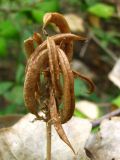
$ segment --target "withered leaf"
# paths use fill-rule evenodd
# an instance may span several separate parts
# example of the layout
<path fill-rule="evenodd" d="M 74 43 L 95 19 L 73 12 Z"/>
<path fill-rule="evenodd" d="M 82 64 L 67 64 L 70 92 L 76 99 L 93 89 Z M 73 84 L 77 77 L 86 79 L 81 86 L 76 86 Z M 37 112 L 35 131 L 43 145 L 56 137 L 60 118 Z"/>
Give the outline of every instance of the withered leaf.
<path fill-rule="evenodd" d="M 89 86 L 89 93 L 92 93 L 94 91 L 95 87 L 93 82 L 91 81 L 93 80 L 91 80 L 85 76 L 76 71 L 73 71 L 74 78 L 78 78 L 83 80 L 87 82 Z"/>

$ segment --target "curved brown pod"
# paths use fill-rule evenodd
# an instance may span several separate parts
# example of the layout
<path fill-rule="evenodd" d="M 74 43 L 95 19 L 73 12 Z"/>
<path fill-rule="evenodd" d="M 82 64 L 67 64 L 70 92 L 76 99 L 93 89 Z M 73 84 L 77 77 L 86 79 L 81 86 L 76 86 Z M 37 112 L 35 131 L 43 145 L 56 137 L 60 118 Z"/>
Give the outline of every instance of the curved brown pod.
<path fill-rule="evenodd" d="M 38 43 L 36 44 L 39 45 L 43 42 L 42 39 L 41 35 L 40 34 L 35 32 L 33 36 L 34 37 L 30 37 L 24 41 L 24 46 L 27 58 L 28 59 L 34 51 L 35 50 L 34 46 L 34 42 Z"/>
<path fill-rule="evenodd" d="M 30 37 L 24 41 L 24 46 L 27 58 L 27 60 L 28 60 L 30 56 L 34 53 L 35 49 L 34 44 L 35 41 L 37 44 L 37 46 L 41 44 L 43 42 L 42 39 L 42 38 L 40 34 L 35 32 L 33 36 L 34 37 Z M 26 67 L 25 74 L 27 71 L 27 69 L 28 63 Z"/>
<path fill-rule="evenodd" d="M 39 33 L 35 32 L 32 37 L 31 37 L 24 41 L 24 46 L 26 51 L 27 57 L 28 60 L 31 55 L 32 54 L 33 54 L 35 49 L 34 44 L 35 41 L 37 45 L 37 46 L 41 44 L 43 41 L 41 35 Z M 40 79 L 39 77 L 36 87 L 36 98 L 39 97 L 40 93 L 39 91 L 40 85 Z M 25 72 L 27 72 L 28 64 L 28 62 L 26 68 Z"/>
<path fill-rule="evenodd" d="M 55 99 L 54 94 L 52 89 L 51 88 L 50 95 L 50 101 L 48 107 L 50 111 L 50 113 L 51 119 L 56 130 L 59 136 L 72 150 L 75 155 L 75 152 L 70 142 L 67 137 L 65 132 L 61 124 L 61 122 L 59 116 L 57 112 L 57 108 Z"/>
<path fill-rule="evenodd" d="M 52 54 L 53 50 L 51 42 L 51 38 L 49 37 L 47 37 L 47 45 L 48 51 L 49 65 L 50 71 L 52 84 L 54 92 L 54 94 L 57 89 L 56 88 L 55 76 L 54 63 L 53 64 L 54 61 L 53 56 L 53 52 Z"/>
<path fill-rule="evenodd" d="M 60 32 L 65 33 L 70 33 L 70 31 L 71 33 L 70 28 L 66 20 L 62 14 L 55 12 L 53 13 L 46 13 L 43 18 L 43 28 L 45 28 L 49 23 L 53 23 L 59 28 Z"/>
<path fill-rule="evenodd" d="M 39 33 L 35 32 L 33 35 L 33 40 L 38 44 L 36 45 L 40 45 L 43 41 L 41 35 Z"/>
<path fill-rule="evenodd" d="M 43 28 L 44 28 L 50 23 L 54 23 L 59 29 L 61 33 L 71 33 L 70 28 L 66 20 L 62 14 L 55 12 L 53 13 L 47 13 L 44 15 L 43 22 Z M 65 42 L 64 45 L 64 49 L 63 49 L 65 52 L 70 62 L 72 60 L 73 52 L 73 41 L 68 41 L 70 42 Z"/>
<path fill-rule="evenodd" d="M 74 88 L 74 78 L 72 70 L 70 66 L 70 64 L 63 50 L 59 48 L 58 47 L 59 52 L 60 52 L 62 57 L 64 61 L 64 63 L 66 67 L 68 74 L 70 86 L 70 90 L 71 100 L 70 111 L 68 112 L 67 121 L 70 120 L 70 119 L 73 115 L 75 107 L 75 103 Z"/>
<path fill-rule="evenodd" d="M 51 75 L 53 85 L 55 96 L 56 98 L 60 98 L 61 96 L 60 97 L 62 90 L 61 92 L 60 77 L 60 72 L 58 60 L 57 49 L 55 43 L 51 37 L 47 37 L 47 46 L 48 50 L 49 64 Z"/>
<path fill-rule="evenodd" d="M 33 38 L 31 37 L 27 39 L 24 41 L 24 46 L 27 58 L 28 59 L 34 51 L 34 47 Z"/>
<path fill-rule="evenodd" d="M 38 112 L 38 103 L 37 103 L 35 95 L 37 84 L 39 80 L 40 73 L 40 69 L 44 64 L 45 60 L 49 59 L 48 58 L 47 54 L 47 50 L 48 49 L 44 50 L 39 55 L 33 62 L 29 63 L 27 71 L 25 78 L 24 85 L 24 97 L 25 105 L 32 114 L 36 115 L 36 117 L 39 117 Z"/>
<path fill-rule="evenodd" d="M 58 43 L 58 46 L 61 42 L 63 40 L 67 42 L 71 41 L 70 40 L 74 41 L 77 40 L 81 40 L 85 41 L 87 39 L 84 37 L 79 36 L 69 33 L 65 33 L 61 34 L 58 34 L 54 36 L 51 36 L 51 37 L 54 41 L 57 46 Z M 31 60 L 32 62 L 38 55 L 38 53 L 41 53 L 39 52 L 45 49 L 46 49 L 47 45 L 47 41 L 45 40 L 44 42 L 35 49 L 34 54 L 33 53 L 29 59 L 29 60 L 28 64 Z"/>
<path fill-rule="evenodd" d="M 57 48 L 58 52 L 58 55 L 61 68 L 63 75 L 64 82 L 63 97 L 63 103 L 64 107 L 63 108 L 60 112 L 61 123 L 64 123 L 68 121 L 72 117 L 74 110 L 75 106 L 74 93 L 74 81 L 72 71 L 70 68 L 70 65 L 66 56 L 64 52 L 59 48 Z"/>

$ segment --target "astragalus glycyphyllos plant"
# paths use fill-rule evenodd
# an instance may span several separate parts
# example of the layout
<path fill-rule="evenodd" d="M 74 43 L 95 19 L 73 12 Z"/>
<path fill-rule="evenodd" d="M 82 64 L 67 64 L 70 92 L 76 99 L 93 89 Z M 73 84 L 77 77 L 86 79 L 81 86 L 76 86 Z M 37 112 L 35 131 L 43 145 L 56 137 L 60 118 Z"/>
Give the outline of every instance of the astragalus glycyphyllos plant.
<path fill-rule="evenodd" d="M 72 70 L 70 64 L 73 54 L 73 41 L 79 40 L 85 42 L 86 38 L 79 36 L 70 33 L 70 29 L 68 23 L 62 15 L 58 13 L 46 13 L 43 19 L 43 31 L 49 23 L 54 23 L 59 29 L 61 33 L 51 36 L 47 36 L 46 40 L 43 40 L 41 35 L 38 33 L 34 33 L 33 37 L 31 37 L 24 41 L 25 48 L 27 57 L 27 62 L 25 79 L 24 86 L 24 96 L 25 104 L 29 111 L 36 116 L 36 119 L 45 121 L 47 123 L 48 141 L 47 155 L 47 159 L 51 159 L 51 143 L 50 139 L 51 133 L 51 124 L 53 124 L 59 136 L 72 150 L 75 154 L 75 152 L 63 129 L 62 124 L 70 120 L 73 115 L 75 107 L 74 83 L 74 78 L 79 77 L 86 81 L 90 86 L 90 91 L 93 91 L 94 87 L 92 81 L 87 78 L 79 73 Z M 36 44 L 36 48 L 34 47 Z"/>

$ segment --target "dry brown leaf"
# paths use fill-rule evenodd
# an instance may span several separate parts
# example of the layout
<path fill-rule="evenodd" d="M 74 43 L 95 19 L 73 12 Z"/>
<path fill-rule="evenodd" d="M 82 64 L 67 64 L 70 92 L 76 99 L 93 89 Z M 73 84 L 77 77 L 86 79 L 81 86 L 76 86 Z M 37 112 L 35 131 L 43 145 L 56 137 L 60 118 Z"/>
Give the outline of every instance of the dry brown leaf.
<path fill-rule="evenodd" d="M 89 86 L 89 93 L 92 93 L 94 91 L 95 87 L 93 82 L 91 81 L 93 80 L 91 80 L 85 76 L 76 71 L 73 71 L 74 78 L 78 78 L 83 80 L 87 82 Z"/>

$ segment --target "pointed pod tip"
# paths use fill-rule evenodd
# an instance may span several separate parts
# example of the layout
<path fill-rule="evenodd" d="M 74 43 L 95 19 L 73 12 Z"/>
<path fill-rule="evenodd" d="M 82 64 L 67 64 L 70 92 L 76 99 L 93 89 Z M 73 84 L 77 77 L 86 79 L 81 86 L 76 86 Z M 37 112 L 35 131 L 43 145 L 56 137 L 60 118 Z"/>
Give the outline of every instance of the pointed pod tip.
<path fill-rule="evenodd" d="M 45 14 L 43 18 L 43 27 L 45 28 L 51 19 L 52 17 L 52 13 L 49 13 L 49 12 Z"/>

